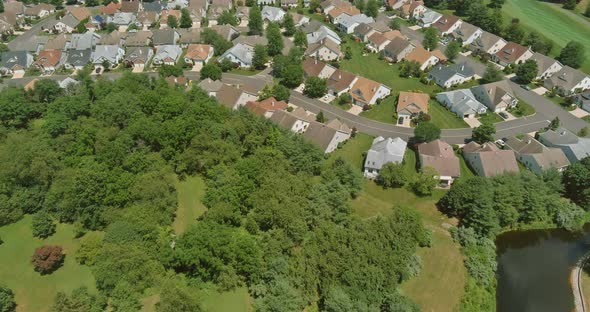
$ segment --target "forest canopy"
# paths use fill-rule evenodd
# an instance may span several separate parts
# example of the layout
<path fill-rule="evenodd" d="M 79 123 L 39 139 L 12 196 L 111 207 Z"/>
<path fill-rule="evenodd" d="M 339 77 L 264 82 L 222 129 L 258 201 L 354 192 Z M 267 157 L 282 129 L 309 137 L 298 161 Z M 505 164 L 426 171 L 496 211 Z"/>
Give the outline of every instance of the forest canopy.
<path fill-rule="evenodd" d="M 231 113 L 197 87 L 185 90 L 143 75 L 126 74 L 116 81 L 81 79 L 79 86 L 63 90 L 54 81 L 40 80 L 32 91 L 9 87 L 0 93 L 0 222 L 6 224 L 18 221 L 24 214 L 47 213 L 57 221 L 77 224 L 81 235 L 88 230 L 103 231 L 105 236 L 82 237 L 78 261 L 92 268 L 100 296 L 88 299 L 95 306 L 105 306 L 99 298 L 108 297 L 112 311 L 128 311 L 136 308 L 146 289 L 163 287 L 158 311 L 172 311 L 177 308 L 192 312 L 199 309 L 198 297 L 190 290 L 209 283 L 224 291 L 242 285 L 247 286 L 258 311 L 300 311 L 313 304 L 323 311 L 417 311 L 417 306 L 398 291 L 399 283 L 415 275 L 417 263 L 416 247 L 429 245 L 429 237 L 417 212 L 406 207 L 395 207 L 391 216 L 362 220 L 354 216 L 348 201 L 359 193 L 363 184 L 361 174 L 344 160 L 326 161 L 322 152 L 299 136 L 283 130 L 243 109 Z M 175 236 L 171 228 L 177 205 L 174 179 L 197 174 L 205 178 L 207 189 L 203 202 L 209 210 L 181 236 Z M 56 306 L 88 295 L 60 293 Z"/>

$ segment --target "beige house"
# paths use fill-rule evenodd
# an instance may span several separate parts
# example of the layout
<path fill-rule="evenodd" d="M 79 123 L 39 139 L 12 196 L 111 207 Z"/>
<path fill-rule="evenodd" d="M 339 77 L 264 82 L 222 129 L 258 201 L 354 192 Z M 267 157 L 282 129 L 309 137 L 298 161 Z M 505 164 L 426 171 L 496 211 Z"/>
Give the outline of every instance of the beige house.
<path fill-rule="evenodd" d="M 420 166 L 423 169 L 427 167 L 433 168 L 437 171 L 438 175 L 434 177 L 434 178 L 439 180 L 442 185 L 446 186 L 450 186 L 456 178 L 460 177 L 460 160 L 455 154 L 453 148 L 447 143 L 439 139 L 428 143 L 423 143 L 418 146 L 418 150 Z"/>
<path fill-rule="evenodd" d="M 499 149 L 493 142 L 488 142 L 481 145 L 472 141 L 463 147 L 463 155 L 465 160 L 478 176 L 488 177 L 510 173 L 515 173 L 519 172 L 518 164 L 517 164 L 514 152 L 511 150 L 505 150 Z"/>
<path fill-rule="evenodd" d="M 560 173 L 568 167 L 570 163 L 563 151 L 559 148 L 553 148 L 547 147 L 529 135 L 525 135 L 524 138 L 520 139 L 516 137 L 508 137 L 505 143 L 508 147 L 514 151 L 518 160 L 527 168 L 537 174 L 541 175 L 545 171 L 552 168 L 557 169 Z"/>

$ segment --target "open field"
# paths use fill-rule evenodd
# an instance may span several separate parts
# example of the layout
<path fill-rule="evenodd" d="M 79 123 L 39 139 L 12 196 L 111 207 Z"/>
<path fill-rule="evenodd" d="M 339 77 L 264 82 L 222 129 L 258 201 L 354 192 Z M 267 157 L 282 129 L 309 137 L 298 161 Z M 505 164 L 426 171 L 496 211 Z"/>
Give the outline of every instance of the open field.
<path fill-rule="evenodd" d="M 203 296 L 203 305 L 204 311 L 215 312 L 223 312 L 227 311 L 238 312 L 248 312 L 253 311 L 251 307 L 252 303 L 246 287 L 241 287 L 231 291 L 223 292 L 212 291 L 210 292 L 204 291 Z"/>
<path fill-rule="evenodd" d="M 422 91 L 430 94 L 442 91 L 439 86 L 433 85 L 428 85 L 422 84 L 418 78 L 403 78 L 399 77 L 399 64 L 391 64 L 383 60 L 380 60 L 378 54 L 374 53 L 367 53 L 363 56 L 362 44 L 349 40 L 342 46 L 342 51 L 346 51 L 346 47 L 351 47 L 353 57 L 349 60 L 345 59 L 340 62 L 340 68 L 384 84 L 392 89 L 392 93 L 402 91 Z"/>
<path fill-rule="evenodd" d="M 420 305 L 422 311 L 439 311 L 448 312 L 455 311 L 463 294 L 466 275 L 462 257 L 458 244 L 454 243 L 446 229 L 442 227 L 442 223 L 449 223 L 453 222 L 437 210 L 435 204 L 445 191 L 440 190 L 435 191 L 434 195 L 429 197 L 418 197 L 405 188 L 391 189 L 384 189 L 371 181 L 367 180 L 364 189 L 358 197 L 350 202 L 354 210 L 361 218 L 369 218 L 379 215 L 389 215 L 393 210 L 395 204 L 407 205 L 416 209 L 421 213 L 425 226 L 433 231 L 432 248 L 419 248 L 418 253 L 422 260 L 422 269 L 420 274 L 402 285 L 402 290 Z M 339 156 L 347 159 L 361 171 L 363 160 L 363 154 L 371 145 L 372 137 L 365 135 L 358 135 L 333 154 L 331 158 Z M 407 151 L 405 158 L 404 166 L 409 174 L 415 175 L 416 157 L 412 151 Z"/>
<path fill-rule="evenodd" d="M 85 285 L 91 293 L 96 291 L 94 278 L 89 267 L 79 265 L 75 260 L 75 253 L 79 246 L 79 241 L 74 238 L 74 226 L 67 224 L 58 224 L 56 234 L 44 240 L 32 237 L 31 224 L 32 216 L 27 215 L 20 221 L 0 228 L 0 237 L 5 241 L 0 247 L 0 282 L 14 290 L 17 304 L 17 312 L 41 312 L 48 311 L 57 292 L 62 291 L 69 293 L 74 289 Z M 51 274 L 42 276 L 34 270 L 30 262 L 34 249 L 43 245 L 58 245 L 62 247 L 66 255 L 63 266 Z"/>
<path fill-rule="evenodd" d="M 195 223 L 197 218 L 204 213 L 208 209 L 202 204 L 201 200 L 205 193 L 206 188 L 204 180 L 199 176 L 192 176 L 187 178 L 183 181 L 177 181 L 176 186 L 178 197 L 178 204 L 179 206 L 176 213 L 176 217 L 173 224 L 173 228 L 176 234 L 182 234 L 191 224 Z"/>
<path fill-rule="evenodd" d="M 563 9 L 560 6 L 536 0 L 507 0 L 502 9 L 503 13 L 508 19 L 515 18 L 519 18 L 521 23 L 528 31 L 535 30 L 555 42 L 560 48 L 565 46 L 568 42 L 573 40 L 578 41 L 586 47 L 586 56 L 590 55 L 590 22 L 588 19 Z M 586 57 L 586 61 L 581 69 L 590 74 L 590 58 Z M 552 51 L 553 56 L 557 55 L 560 49 L 556 48 Z"/>
<path fill-rule="evenodd" d="M 463 128 L 467 128 L 469 127 L 467 123 L 438 102 L 434 100 L 429 100 L 429 113 L 432 118 L 431 122 L 437 126 L 442 129 Z"/>

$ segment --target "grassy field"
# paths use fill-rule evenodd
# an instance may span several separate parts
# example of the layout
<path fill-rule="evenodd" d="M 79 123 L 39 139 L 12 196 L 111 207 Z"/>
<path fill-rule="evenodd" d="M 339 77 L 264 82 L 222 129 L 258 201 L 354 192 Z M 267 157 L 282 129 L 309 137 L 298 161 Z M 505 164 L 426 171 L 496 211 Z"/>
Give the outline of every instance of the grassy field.
<path fill-rule="evenodd" d="M 490 123 L 494 124 L 500 122 L 504 121 L 503 120 L 497 113 L 492 112 L 488 112 L 480 116 L 479 121 L 482 123 Z"/>
<path fill-rule="evenodd" d="M 516 107 L 510 110 L 510 114 L 511 113 L 516 117 L 521 117 L 533 115 L 535 113 L 535 109 L 529 104 L 519 99 L 519 101 Z"/>
<path fill-rule="evenodd" d="M 507 0 L 502 9 L 503 12 L 507 19 L 515 18 L 519 18 L 522 25 L 528 30 L 535 30 L 553 41 L 560 47 L 564 47 L 568 42 L 573 40 L 578 41 L 586 47 L 586 54 L 590 56 L 590 23 L 588 19 L 562 9 L 560 6 L 536 0 Z M 585 63 L 581 69 L 590 74 L 590 58 L 587 57 Z M 553 53 L 552 57 L 559 53 L 559 49 L 555 47 Z"/>
<path fill-rule="evenodd" d="M 420 305 L 422 311 L 437 311 L 448 312 L 455 311 L 464 292 L 465 276 L 465 269 L 463 265 L 463 259 L 458 245 L 453 242 L 447 230 L 442 227 L 442 223 L 454 223 L 437 210 L 435 204 L 445 191 L 437 190 L 432 197 L 418 197 L 405 188 L 393 189 L 384 189 L 367 179 L 364 191 L 351 203 L 354 210 L 361 218 L 369 218 L 379 215 L 388 215 L 394 210 L 394 204 L 403 204 L 415 208 L 421 213 L 425 226 L 433 231 L 433 246 L 429 248 L 419 248 L 418 253 L 422 260 L 422 269 L 420 275 L 402 284 L 402 290 Z M 340 149 L 333 153 L 332 158 L 339 156 L 347 159 L 361 171 L 363 161 L 363 154 L 371 145 L 372 137 L 365 135 L 357 135 L 354 139 L 350 140 Z M 412 151 L 408 151 L 405 156 L 404 165 L 408 174 L 415 175 L 416 159 L 415 155 Z"/>
<path fill-rule="evenodd" d="M 432 118 L 431 121 L 433 123 L 437 126 L 442 129 L 463 128 L 467 128 L 469 127 L 467 123 L 438 102 L 434 100 L 429 100 L 429 113 Z"/>
<path fill-rule="evenodd" d="M 396 96 L 392 95 L 383 100 L 380 104 L 376 104 L 372 106 L 370 110 L 361 112 L 360 115 L 361 116 L 382 122 L 396 124 L 396 119 L 394 118 L 394 114 L 396 111 Z"/>
<path fill-rule="evenodd" d="M 15 292 L 17 306 L 17 312 L 40 312 L 47 311 L 58 291 L 70 292 L 74 289 L 85 285 L 92 292 L 96 292 L 94 278 L 89 267 L 79 265 L 75 260 L 74 255 L 79 246 L 78 240 L 74 239 L 74 226 L 66 224 L 58 224 L 56 234 L 44 240 L 33 238 L 31 230 L 31 216 L 26 216 L 18 222 L 0 228 L 0 237 L 4 240 L 4 244 L 0 245 L 0 282 L 6 285 Z M 62 247 L 66 255 L 64 265 L 52 274 L 42 276 L 34 270 L 30 262 L 34 249 L 43 245 L 58 245 Z"/>
<path fill-rule="evenodd" d="M 231 291 L 221 293 L 216 291 L 206 292 L 203 293 L 203 305 L 204 311 L 215 312 L 223 312 L 227 311 L 238 312 L 248 312 L 252 311 L 252 303 L 246 287 L 242 287 Z"/>
<path fill-rule="evenodd" d="M 191 176 L 193 177 L 188 177 L 183 181 L 177 181 L 176 186 L 178 197 L 178 207 L 173 225 L 174 232 L 181 235 L 191 224 L 195 223 L 197 218 L 204 213 L 207 209 L 202 203 L 201 200 L 205 193 L 206 188 L 205 183 L 200 176 Z"/>
<path fill-rule="evenodd" d="M 420 82 L 418 78 L 403 78 L 399 77 L 399 64 L 391 64 L 383 60 L 379 59 L 378 54 L 372 53 L 368 53 L 363 56 L 362 43 L 359 43 L 349 40 L 341 47 L 344 52 L 347 46 L 351 47 L 353 57 L 349 60 L 342 60 L 340 63 L 340 68 L 353 73 L 379 82 L 391 88 L 393 92 L 406 91 L 422 91 L 430 94 L 442 91 L 439 86 L 432 85 L 426 85 Z"/>

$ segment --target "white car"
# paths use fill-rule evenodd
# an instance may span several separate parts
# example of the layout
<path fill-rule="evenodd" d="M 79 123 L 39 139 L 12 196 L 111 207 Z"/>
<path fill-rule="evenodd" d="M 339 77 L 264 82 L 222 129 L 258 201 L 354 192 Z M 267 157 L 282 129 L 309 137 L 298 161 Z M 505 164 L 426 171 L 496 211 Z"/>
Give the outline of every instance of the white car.
<path fill-rule="evenodd" d="M 502 147 L 502 148 L 506 146 L 506 144 L 503 140 L 499 139 L 500 140 L 496 140 L 495 142 L 498 146 Z"/>

